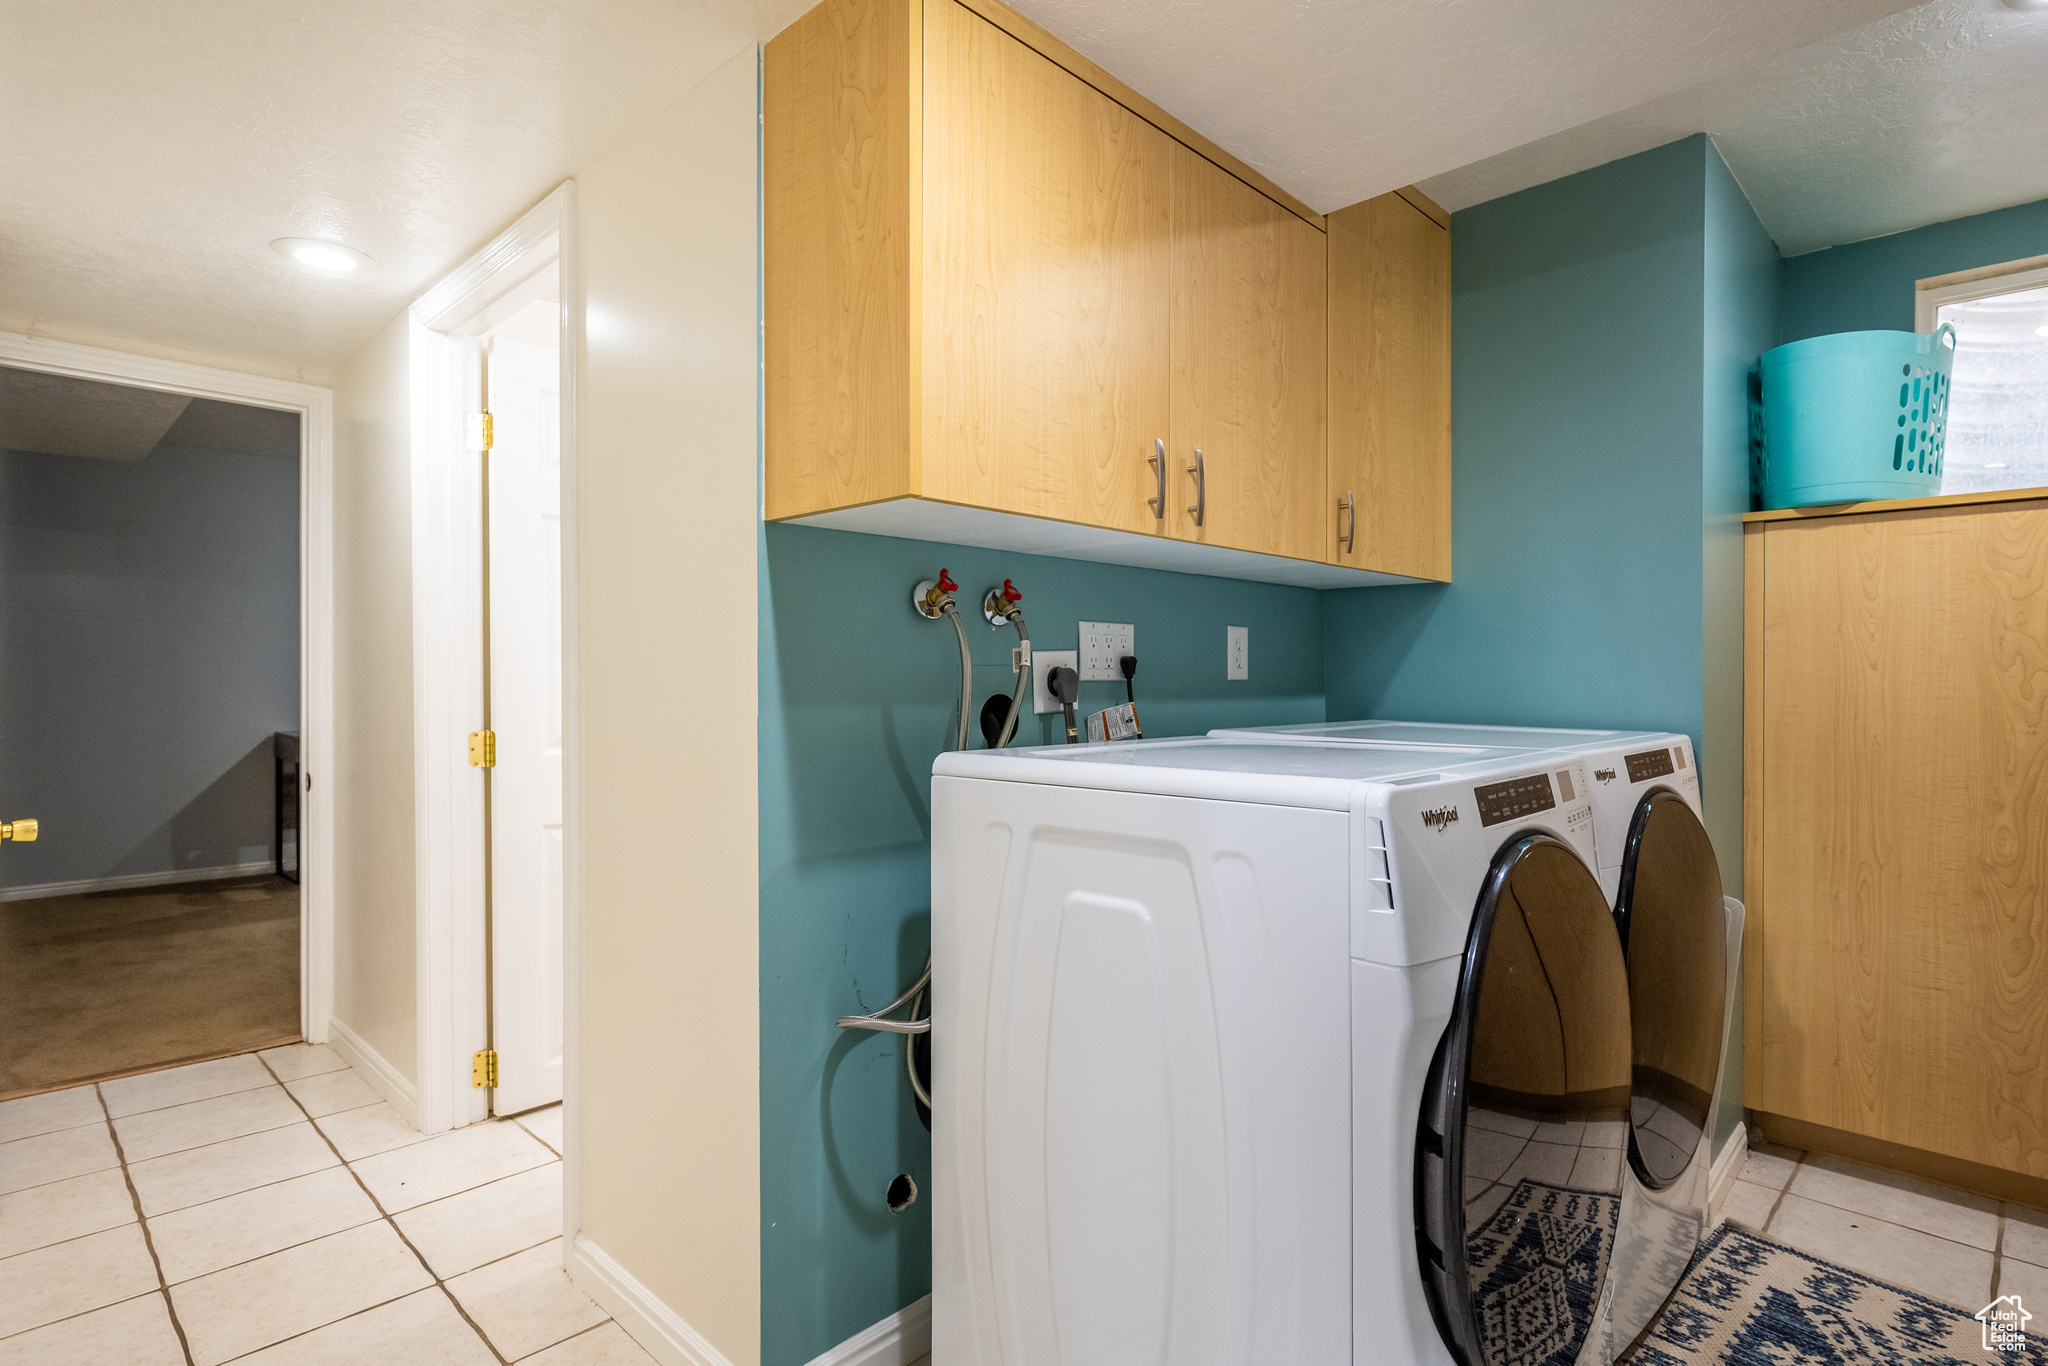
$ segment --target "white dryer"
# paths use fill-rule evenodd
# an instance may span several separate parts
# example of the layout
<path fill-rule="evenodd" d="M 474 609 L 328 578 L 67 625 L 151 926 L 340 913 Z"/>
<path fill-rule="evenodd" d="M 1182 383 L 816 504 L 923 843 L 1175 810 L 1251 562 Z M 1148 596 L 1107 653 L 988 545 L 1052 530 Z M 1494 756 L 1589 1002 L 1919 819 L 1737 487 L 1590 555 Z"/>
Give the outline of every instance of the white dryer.
<path fill-rule="evenodd" d="M 1712 1126 L 1724 1075 L 1740 950 L 1743 907 L 1724 895 L 1717 862 L 1704 829 L 1697 766 L 1689 737 L 1679 733 L 1612 730 L 1571 730 L 1368 720 L 1214 732 L 1212 736 L 1377 749 L 1392 744 L 1497 745 L 1573 754 L 1591 770 L 1597 868 L 1628 960 L 1632 1027 L 1630 1178 L 1623 1189 L 1632 1233 L 1623 1254 L 1643 1272 L 1615 1285 L 1616 1297 L 1602 1323 L 1608 1358 L 1629 1346 L 1668 1296 L 1708 1228 Z"/>
<path fill-rule="evenodd" d="M 1643 1300 L 1638 1260 L 1617 1252 L 1651 1238 L 1624 1200 L 1631 1072 L 1628 966 L 1594 871 L 1590 766 L 1565 750 L 1441 743 L 1336 745 L 1212 738 L 941 755 L 933 781 L 934 1359 L 950 1366 L 1336 1366 L 1340 1363 L 1567 1363 L 1612 1355 L 1615 1305 Z"/>

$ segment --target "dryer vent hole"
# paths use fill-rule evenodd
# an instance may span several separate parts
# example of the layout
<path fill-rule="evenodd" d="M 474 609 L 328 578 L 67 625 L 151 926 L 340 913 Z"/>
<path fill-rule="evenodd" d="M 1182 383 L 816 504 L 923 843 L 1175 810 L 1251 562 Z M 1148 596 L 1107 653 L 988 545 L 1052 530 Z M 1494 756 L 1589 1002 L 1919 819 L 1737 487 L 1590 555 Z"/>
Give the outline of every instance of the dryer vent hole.
<path fill-rule="evenodd" d="M 887 1203 L 892 1213 L 900 1214 L 917 1201 L 920 1192 L 914 1179 L 908 1174 L 899 1174 L 891 1181 L 887 1194 Z"/>

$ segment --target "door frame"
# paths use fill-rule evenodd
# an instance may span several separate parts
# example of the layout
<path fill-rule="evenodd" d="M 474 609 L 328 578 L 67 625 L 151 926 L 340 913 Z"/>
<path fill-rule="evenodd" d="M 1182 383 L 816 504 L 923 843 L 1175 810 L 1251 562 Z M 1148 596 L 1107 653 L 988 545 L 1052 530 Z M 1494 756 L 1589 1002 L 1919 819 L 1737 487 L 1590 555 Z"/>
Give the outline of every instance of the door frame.
<path fill-rule="evenodd" d="M 301 769 L 312 785 L 301 801 L 300 964 L 301 1033 L 309 1044 L 327 1042 L 333 1002 L 334 804 L 323 797 L 333 781 L 333 593 L 332 390 L 327 387 L 10 332 L 0 332 L 0 362 L 15 368 L 126 385 L 296 413 L 300 419 L 300 645 L 299 649 Z"/>
<path fill-rule="evenodd" d="M 576 1084 L 578 871 L 576 599 L 576 358 L 581 332 L 580 280 L 574 267 L 574 181 L 565 181 L 486 246 L 420 297 L 408 311 L 411 421 L 418 1054 L 418 1128 L 428 1135 L 486 1119 L 487 1096 L 471 1083 L 471 1056 L 485 1045 L 485 896 L 483 783 L 467 760 L 467 734 L 479 724 L 482 681 L 482 519 L 464 436 L 465 417 L 478 403 L 475 335 L 495 323 L 535 273 L 555 264 L 561 296 L 560 478 L 563 531 L 562 639 L 564 723 L 564 1134 L 574 1134 Z M 565 1164 L 565 1210 L 574 1228 L 574 1161 Z"/>

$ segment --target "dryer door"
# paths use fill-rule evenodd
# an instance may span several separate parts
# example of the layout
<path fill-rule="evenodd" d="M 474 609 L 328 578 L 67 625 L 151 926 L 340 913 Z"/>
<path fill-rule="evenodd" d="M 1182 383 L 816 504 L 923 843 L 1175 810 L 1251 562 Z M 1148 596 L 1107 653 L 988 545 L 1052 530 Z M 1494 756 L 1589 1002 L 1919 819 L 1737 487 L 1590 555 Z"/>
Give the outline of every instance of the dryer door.
<path fill-rule="evenodd" d="M 1630 1072 L 1630 1018 L 1625 964 L 1612 916 L 1594 875 L 1570 847 L 1546 834 L 1528 833 L 1511 840 L 1494 858 L 1473 915 L 1456 1005 L 1431 1067 L 1418 1127 L 1416 1184 L 1417 1244 L 1425 1287 L 1440 1333 L 1464 1366 L 1563 1366 L 1576 1358 L 1600 1309 L 1618 1224 Z"/>
<path fill-rule="evenodd" d="M 1627 960 L 1633 1033 L 1630 1166 L 1650 1190 L 1663 1190 L 1685 1174 L 1706 1136 L 1723 1047 L 1727 967 L 1726 924 L 1718 865 L 1708 837 L 1692 808 L 1674 791 L 1658 787 L 1641 799 L 1631 820 L 1615 913 Z"/>

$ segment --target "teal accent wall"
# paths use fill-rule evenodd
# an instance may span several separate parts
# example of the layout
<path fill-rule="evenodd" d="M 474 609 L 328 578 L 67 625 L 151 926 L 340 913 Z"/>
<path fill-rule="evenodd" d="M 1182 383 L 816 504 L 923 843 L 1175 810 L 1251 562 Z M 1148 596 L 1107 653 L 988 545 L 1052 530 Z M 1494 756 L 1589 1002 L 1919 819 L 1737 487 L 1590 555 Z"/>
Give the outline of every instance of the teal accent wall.
<path fill-rule="evenodd" d="M 1328 710 L 1334 719 L 1381 715 L 1423 720 L 1660 728 L 1700 735 L 1703 712 L 1702 553 L 1705 194 L 1707 141 L 1695 137 L 1453 214 L 1453 583 L 1325 593 Z"/>
<path fill-rule="evenodd" d="M 1728 895 L 1741 896 L 1743 860 L 1742 838 L 1744 637 L 1742 514 L 1750 509 L 1748 374 L 1758 357 L 1776 343 L 1779 252 L 1718 152 L 1707 143 L 1704 218 L 1702 388 L 1702 623 L 1703 657 L 1702 729 L 1698 737 L 1707 829 L 1718 854 Z M 1722 1109 L 1716 1120 L 1715 1148 L 1732 1134 L 1743 1113 L 1741 1003 L 1738 998 Z"/>
<path fill-rule="evenodd" d="M 1739 517 L 1748 507 L 1746 370 L 1774 338 L 1778 253 L 1710 141 L 1699 135 L 1453 215 L 1453 581 L 1447 585 L 1325 593 L 1326 705 L 1332 720 L 1362 717 L 1671 730 L 1690 734 L 1699 757 L 1706 818 L 1730 893 L 1740 893 L 1742 573 Z M 1739 1116 L 1739 1083 L 1718 1127 L 1723 1138 Z"/>
<path fill-rule="evenodd" d="M 921 970 L 929 947 L 929 775 L 934 758 L 951 745 L 958 694 L 958 648 L 950 626 L 918 617 L 909 604 L 912 585 L 950 568 L 968 604 L 1009 576 L 1021 590 L 1035 648 L 1075 649 L 1080 619 L 1134 624 L 1139 712 L 1148 736 L 1198 734 L 1214 727 L 1324 720 L 1323 610 L 1315 591 L 801 527 L 763 527 L 760 606 L 761 1073 L 763 1366 L 798 1366 L 927 1293 L 930 1282 L 929 1137 L 915 1116 L 898 1038 L 836 1030 L 835 1017 L 882 1007 Z M 1012 631 L 993 632 L 973 609 L 968 615 L 976 701 L 1010 689 Z M 1250 680 L 1224 682 L 1225 626 L 1251 627 Z M 927 1195 L 902 1216 L 889 1214 L 884 1193 L 896 1173 L 909 1172 Z M 1122 683 L 1083 683 L 1082 708 L 1094 711 L 1122 700 Z M 1055 743 L 1054 717 L 1026 717 L 1026 741 Z"/>
<path fill-rule="evenodd" d="M 1786 342 L 1844 331 L 1884 329 L 1911 331 L 1915 328 L 1914 285 L 1920 279 L 2048 254 L 2048 200 L 2042 200 L 1785 259 L 1780 274 L 1778 341 Z"/>

